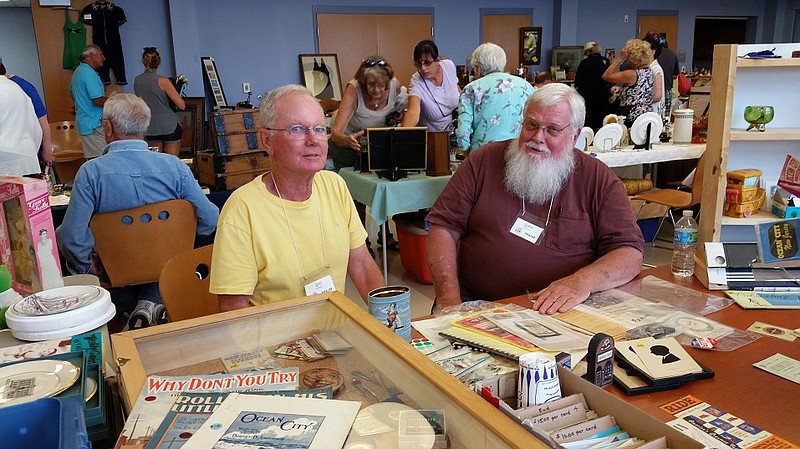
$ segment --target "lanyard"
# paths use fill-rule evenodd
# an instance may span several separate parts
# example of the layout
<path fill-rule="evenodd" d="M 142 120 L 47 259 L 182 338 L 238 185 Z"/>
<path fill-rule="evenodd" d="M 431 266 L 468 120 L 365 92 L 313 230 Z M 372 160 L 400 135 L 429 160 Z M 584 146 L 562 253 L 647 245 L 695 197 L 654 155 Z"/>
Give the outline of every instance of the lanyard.
<path fill-rule="evenodd" d="M 270 173 L 274 185 L 282 206 L 286 223 L 291 237 L 297 260 L 301 271 L 301 274 L 304 280 L 308 280 L 299 252 L 299 251 L 294 234 L 291 228 L 288 213 L 284 201 L 280 192 L 274 175 Z M 322 224 L 320 202 L 318 197 L 316 200 L 319 226 L 322 244 L 322 251 L 324 264 L 326 268 L 330 268 L 326 252 L 325 239 Z"/>
<path fill-rule="evenodd" d="M 545 225 L 545 226 L 549 225 L 549 224 L 554 197 L 551 197 L 551 198 L 546 218 Z M 526 212 L 525 204 L 525 200 L 524 195 L 521 199 L 522 207 L 522 215 L 524 216 Z"/>

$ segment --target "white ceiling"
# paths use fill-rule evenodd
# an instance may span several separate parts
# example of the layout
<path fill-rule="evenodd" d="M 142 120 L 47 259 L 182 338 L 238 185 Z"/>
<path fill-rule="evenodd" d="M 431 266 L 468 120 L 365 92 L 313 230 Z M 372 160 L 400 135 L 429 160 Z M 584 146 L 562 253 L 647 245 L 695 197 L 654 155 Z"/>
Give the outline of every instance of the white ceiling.
<path fill-rule="evenodd" d="M 5 7 L 27 7 L 29 8 L 31 4 L 31 0 L 0 0 L 0 8 Z"/>

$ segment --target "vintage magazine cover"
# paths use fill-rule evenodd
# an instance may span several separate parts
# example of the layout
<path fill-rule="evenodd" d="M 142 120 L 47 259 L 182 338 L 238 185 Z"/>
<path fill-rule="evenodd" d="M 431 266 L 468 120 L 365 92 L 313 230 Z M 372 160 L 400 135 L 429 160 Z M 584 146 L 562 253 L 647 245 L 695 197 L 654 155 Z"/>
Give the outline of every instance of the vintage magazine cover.
<path fill-rule="evenodd" d="M 275 396 L 262 396 L 232 393 L 183 446 L 184 449 L 281 447 L 286 448 L 328 449 L 342 447 L 354 421 L 361 404 L 354 401 L 330 400 Z"/>
<path fill-rule="evenodd" d="M 221 393 L 186 393 L 179 395 L 173 405 L 147 445 L 145 449 L 179 449 L 202 425 L 207 419 L 219 406 L 230 393 L 223 392 Z M 333 399 L 333 390 L 330 386 L 322 389 L 252 392 L 252 394 L 323 399 Z"/>
<path fill-rule="evenodd" d="M 186 376 L 149 376 L 123 427 L 122 431 L 115 445 L 115 449 L 130 448 L 144 448 L 175 402 L 176 398 L 182 393 L 239 392 L 289 390 L 297 389 L 300 369 L 293 367 L 259 372 Z"/>

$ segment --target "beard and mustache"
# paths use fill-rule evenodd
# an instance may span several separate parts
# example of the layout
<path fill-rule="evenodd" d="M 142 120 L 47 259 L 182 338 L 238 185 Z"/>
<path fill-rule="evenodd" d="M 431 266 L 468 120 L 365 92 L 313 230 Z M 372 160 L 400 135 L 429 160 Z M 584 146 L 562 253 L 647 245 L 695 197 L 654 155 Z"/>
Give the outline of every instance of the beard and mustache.
<path fill-rule="evenodd" d="M 538 148 L 549 156 L 531 159 L 526 152 L 526 147 L 537 148 L 537 145 L 531 142 L 524 143 L 521 149 L 519 139 L 516 139 L 510 143 L 505 152 L 504 183 L 507 191 L 534 205 L 542 205 L 554 198 L 571 173 L 575 165 L 575 155 L 571 144 L 557 156 L 550 156 L 551 152 L 546 148 Z"/>

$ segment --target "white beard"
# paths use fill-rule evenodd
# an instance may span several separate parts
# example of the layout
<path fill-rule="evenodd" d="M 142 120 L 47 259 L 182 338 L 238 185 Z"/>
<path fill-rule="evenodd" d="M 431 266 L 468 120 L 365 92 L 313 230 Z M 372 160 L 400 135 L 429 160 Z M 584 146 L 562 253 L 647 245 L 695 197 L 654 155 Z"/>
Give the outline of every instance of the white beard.
<path fill-rule="evenodd" d="M 509 192 L 523 199 L 531 204 L 540 205 L 550 201 L 559 192 L 575 166 L 575 152 L 570 148 L 565 149 L 559 157 L 548 157 L 537 160 L 530 159 L 524 150 L 519 149 L 519 138 L 510 143 L 505 152 L 504 185 Z"/>

